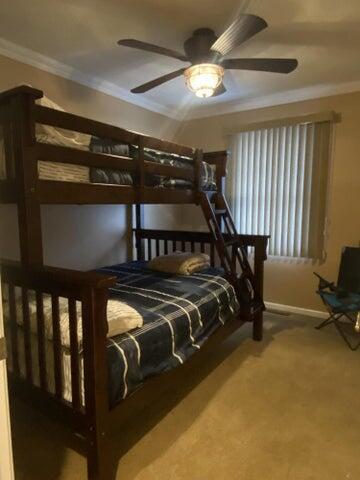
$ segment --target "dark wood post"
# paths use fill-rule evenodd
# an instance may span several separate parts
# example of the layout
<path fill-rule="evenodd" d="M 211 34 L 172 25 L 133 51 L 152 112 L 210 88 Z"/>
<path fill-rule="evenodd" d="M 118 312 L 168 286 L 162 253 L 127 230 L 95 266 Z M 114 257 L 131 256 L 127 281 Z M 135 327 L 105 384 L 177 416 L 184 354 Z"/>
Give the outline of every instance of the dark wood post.
<path fill-rule="evenodd" d="M 145 165 L 144 144 L 144 138 L 141 136 L 139 136 L 138 141 L 138 157 L 137 161 L 138 167 L 138 200 L 140 204 L 142 202 L 145 183 Z"/>
<path fill-rule="evenodd" d="M 194 186 L 195 190 L 199 193 L 201 189 L 201 166 L 203 158 L 203 151 L 199 149 L 197 149 L 194 156 Z"/>
<path fill-rule="evenodd" d="M 227 156 L 227 151 L 219 151 L 215 152 L 208 152 L 204 153 L 204 160 L 209 163 L 216 166 L 216 178 L 217 190 L 220 194 L 224 192 L 224 182 L 226 174 Z"/>
<path fill-rule="evenodd" d="M 264 267 L 264 262 L 267 258 L 267 252 L 268 236 L 260 236 L 255 239 L 254 266 L 254 275 L 255 287 L 261 298 L 263 298 Z M 263 313 L 261 310 L 255 317 L 253 323 L 253 339 L 256 341 L 261 341 L 263 337 Z"/>
<path fill-rule="evenodd" d="M 137 260 L 145 260 L 145 241 L 141 236 L 139 230 L 142 230 L 144 227 L 144 205 L 140 204 L 136 204 L 135 211 L 135 237 L 137 257 Z"/>
<path fill-rule="evenodd" d="M 84 357 L 85 412 L 87 423 L 87 463 L 89 480 L 112 480 L 115 476 L 115 466 L 112 457 L 109 453 L 109 405 L 108 388 L 107 343 L 107 336 L 108 326 L 106 313 L 108 296 L 108 288 L 99 288 L 89 287 L 83 290 L 83 333 Z"/>
<path fill-rule="evenodd" d="M 35 133 L 35 125 L 34 112 L 35 100 L 42 97 L 42 93 L 37 90 L 23 88 L 19 88 L 13 95 L 10 102 L 11 121 L 13 125 L 13 151 L 15 167 L 15 178 L 17 193 L 17 199 L 21 262 L 24 266 L 37 265 L 43 265 L 42 233 L 41 228 L 41 213 L 38 195 L 38 179 L 37 162 L 35 144 L 36 140 Z"/>

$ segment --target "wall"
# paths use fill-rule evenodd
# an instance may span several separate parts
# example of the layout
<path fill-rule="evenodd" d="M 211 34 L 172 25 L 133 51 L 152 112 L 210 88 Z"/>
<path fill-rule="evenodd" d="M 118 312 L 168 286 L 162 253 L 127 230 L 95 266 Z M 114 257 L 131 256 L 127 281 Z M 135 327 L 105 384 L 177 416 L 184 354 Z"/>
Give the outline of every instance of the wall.
<path fill-rule="evenodd" d="M 312 274 L 314 269 L 327 278 L 336 280 L 337 276 L 339 258 L 342 246 L 346 245 L 359 246 L 360 237 L 360 93 L 353 93 L 261 109 L 241 112 L 189 121 L 183 124 L 177 140 L 190 145 L 195 145 L 209 151 L 228 148 L 229 142 L 229 132 L 236 130 L 237 126 L 274 119 L 329 111 L 333 110 L 341 114 L 343 120 L 335 126 L 332 181 L 330 192 L 329 219 L 330 219 L 329 236 L 327 243 L 327 261 L 320 266 L 287 263 L 278 263 L 268 262 L 266 266 L 265 293 L 266 300 L 271 302 L 311 309 L 323 309 L 321 303 L 315 293 L 316 281 Z M 195 206 L 182 209 L 183 229 L 199 228 L 203 227 L 201 216 Z"/>
<path fill-rule="evenodd" d="M 129 236 L 130 231 L 127 227 L 129 220 L 128 209 L 124 206 L 43 206 L 42 213 L 45 264 L 84 270 L 125 260 L 128 256 Z M 62 107 L 70 112 L 165 139 L 172 139 L 178 127 L 178 123 L 162 115 L 149 111 L 76 83 L 2 56 L 0 56 L 0 91 L 25 83 L 44 91 L 45 95 Z M 18 236 L 16 207 L 0 205 L 0 256 L 17 259 L 18 255 Z M 161 207 L 148 208 L 153 217 Z"/>

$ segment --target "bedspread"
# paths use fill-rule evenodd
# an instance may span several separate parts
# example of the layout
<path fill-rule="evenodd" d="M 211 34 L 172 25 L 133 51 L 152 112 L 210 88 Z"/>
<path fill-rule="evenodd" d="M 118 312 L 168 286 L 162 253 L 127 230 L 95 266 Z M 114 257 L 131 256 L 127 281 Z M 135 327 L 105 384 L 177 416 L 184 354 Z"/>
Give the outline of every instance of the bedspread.
<path fill-rule="evenodd" d="M 221 325 L 238 313 L 239 307 L 233 288 L 223 277 L 220 269 L 211 268 L 189 276 L 172 275 L 148 270 L 144 262 L 130 262 L 130 263 L 104 268 L 98 271 L 118 276 L 118 280 L 111 292 L 111 297 L 118 298 L 138 311 L 143 319 L 143 326 L 132 331 L 108 339 L 108 356 L 110 393 L 110 404 L 114 405 L 140 387 L 147 378 L 179 366 L 192 356 Z"/>

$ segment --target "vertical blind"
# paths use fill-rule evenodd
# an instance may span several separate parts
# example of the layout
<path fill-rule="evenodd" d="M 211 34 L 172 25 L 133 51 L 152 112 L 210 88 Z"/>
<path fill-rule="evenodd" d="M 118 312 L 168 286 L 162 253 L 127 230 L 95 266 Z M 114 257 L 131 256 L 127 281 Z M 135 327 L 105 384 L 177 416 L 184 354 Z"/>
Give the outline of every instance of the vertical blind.
<path fill-rule="evenodd" d="M 327 190 L 329 167 L 331 121 L 324 122 L 289 125 L 242 132 L 232 136 L 231 155 L 228 170 L 226 192 L 234 217 L 239 232 L 247 234 L 270 234 L 269 254 L 274 256 L 317 259 L 323 259 L 325 231 Z"/>

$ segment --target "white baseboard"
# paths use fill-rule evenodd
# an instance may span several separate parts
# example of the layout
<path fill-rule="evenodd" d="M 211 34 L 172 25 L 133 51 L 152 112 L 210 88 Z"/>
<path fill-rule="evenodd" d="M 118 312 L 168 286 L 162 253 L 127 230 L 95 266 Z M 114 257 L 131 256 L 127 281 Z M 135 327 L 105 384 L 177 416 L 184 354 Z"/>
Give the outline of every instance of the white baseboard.
<path fill-rule="evenodd" d="M 292 313 L 302 315 L 319 318 L 326 318 L 328 317 L 328 313 L 323 311 L 320 311 L 309 309 L 293 306 L 280 304 L 269 302 L 265 302 L 266 307 L 270 309 L 279 311 L 280 312 Z"/>

